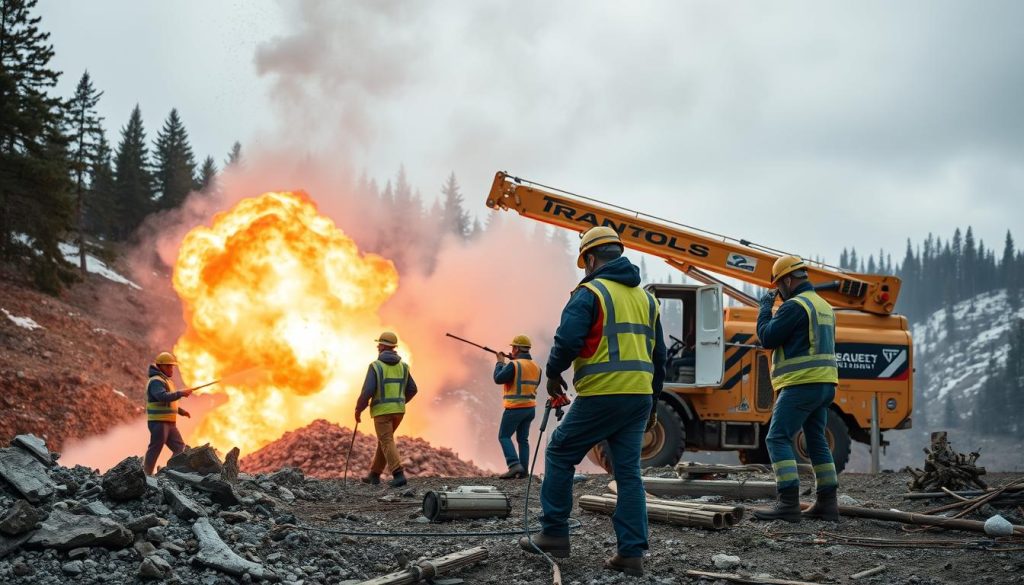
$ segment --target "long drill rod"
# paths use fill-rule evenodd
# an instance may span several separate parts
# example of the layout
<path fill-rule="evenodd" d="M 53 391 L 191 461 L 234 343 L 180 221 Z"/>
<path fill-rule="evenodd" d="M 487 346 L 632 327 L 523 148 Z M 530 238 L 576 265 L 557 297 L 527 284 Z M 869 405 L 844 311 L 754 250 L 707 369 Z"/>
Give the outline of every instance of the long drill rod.
<path fill-rule="evenodd" d="M 457 340 L 473 346 L 493 354 L 498 355 L 500 352 L 491 348 L 476 343 L 450 333 L 446 333 L 446 336 Z"/>

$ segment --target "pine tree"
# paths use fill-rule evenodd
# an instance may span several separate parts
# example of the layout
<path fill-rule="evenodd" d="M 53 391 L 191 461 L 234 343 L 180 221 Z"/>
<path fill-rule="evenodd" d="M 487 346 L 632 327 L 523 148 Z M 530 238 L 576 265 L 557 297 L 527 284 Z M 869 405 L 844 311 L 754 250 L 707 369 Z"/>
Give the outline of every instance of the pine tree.
<path fill-rule="evenodd" d="M 965 236 L 961 267 L 960 280 L 962 284 L 962 294 L 966 297 L 972 297 L 976 294 L 977 286 L 977 278 L 979 265 L 972 226 L 968 226 Z"/>
<path fill-rule="evenodd" d="M 40 18 L 33 15 L 37 0 L 1 0 L 0 5 L 0 256 L 17 261 L 31 273 L 38 287 L 48 292 L 56 293 L 70 276 L 59 248 L 60 239 L 73 227 L 73 202 L 68 172 L 67 140 L 62 132 L 61 101 L 49 94 L 61 74 L 50 67 L 54 52 L 47 33 L 39 29 Z"/>
<path fill-rule="evenodd" d="M 81 77 L 73 97 L 65 104 L 69 139 L 70 166 L 75 186 L 76 209 L 79 255 L 79 266 L 82 273 L 87 273 L 86 257 L 87 253 L 85 236 L 86 226 L 86 208 L 94 202 L 86 201 L 89 190 L 87 182 L 89 170 L 97 161 L 99 144 L 103 140 L 102 119 L 95 110 L 102 93 L 94 88 L 87 70 Z"/>
<path fill-rule="evenodd" d="M 844 247 L 842 250 L 839 261 L 839 267 L 844 270 L 849 270 L 849 255 L 847 249 Z"/>
<path fill-rule="evenodd" d="M 175 208 L 181 205 L 188 194 L 196 188 L 195 169 L 196 165 L 186 130 L 176 109 L 172 109 L 156 139 L 154 153 L 154 174 L 156 191 L 159 196 L 158 207 L 164 209 Z"/>
<path fill-rule="evenodd" d="M 141 223 L 144 218 L 155 208 L 153 200 L 153 180 L 149 167 L 149 155 L 140 107 L 136 105 L 132 112 L 128 122 L 121 132 L 121 139 L 115 154 L 115 177 L 114 196 L 119 211 L 119 215 L 112 231 L 112 237 L 119 240 L 127 238 Z"/>
<path fill-rule="evenodd" d="M 204 160 L 199 172 L 197 182 L 197 190 L 205 194 L 210 195 L 217 193 L 219 189 L 216 178 L 218 170 L 212 156 L 207 156 Z"/>
<path fill-rule="evenodd" d="M 857 254 L 855 249 L 851 247 L 849 258 L 849 262 L 850 270 L 855 272 L 858 271 L 859 267 Z"/>
<path fill-rule="evenodd" d="M 870 254 L 866 268 L 866 272 L 873 274 L 877 272 L 877 268 L 875 263 L 874 256 Z"/>
<path fill-rule="evenodd" d="M 1019 307 L 1020 297 L 1018 289 L 1018 278 L 1015 269 L 1017 265 L 1015 261 L 1015 245 L 1010 231 L 1008 230 L 1006 236 L 1004 248 L 1000 268 L 1000 285 L 1007 290 L 1007 297 L 1011 307 L 1015 309 Z"/>
<path fill-rule="evenodd" d="M 229 152 L 224 164 L 225 169 L 232 167 L 239 166 L 239 167 L 243 166 L 243 161 L 240 142 L 236 141 Z"/>
<path fill-rule="evenodd" d="M 101 134 L 95 157 L 91 162 L 89 170 L 89 189 L 88 198 L 90 203 L 85 210 L 86 231 L 106 237 L 111 237 L 116 222 L 121 213 L 115 198 L 115 182 L 111 159 L 112 155 L 109 144 L 105 137 Z"/>
<path fill-rule="evenodd" d="M 456 235 L 461 239 L 466 239 L 470 234 L 472 228 L 470 223 L 469 214 L 465 211 L 463 199 L 454 172 L 451 172 L 441 190 L 444 199 L 442 225 L 445 230 Z"/>
<path fill-rule="evenodd" d="M 1024 319 L 1017 319 L 1015 325 L 1010 332 L 1010 344 L 1003 378 L 1005 386 L 1005 413 L 1019 413 L 1024 412 Z M 1003 417 L 1007 426 L 1005 429 L 1007 433 L 1015 435 L 1024 430 L 1024 426 L 1017 415 L 1009 417 Z"/>
<path fill-rule="evenodd" d="M 482 223 L 480 222 L 478 218 L 474 218 L 472 227 L 469 238 L 471 240 L 476 240 L 483 234 L 484 230 Z"/>

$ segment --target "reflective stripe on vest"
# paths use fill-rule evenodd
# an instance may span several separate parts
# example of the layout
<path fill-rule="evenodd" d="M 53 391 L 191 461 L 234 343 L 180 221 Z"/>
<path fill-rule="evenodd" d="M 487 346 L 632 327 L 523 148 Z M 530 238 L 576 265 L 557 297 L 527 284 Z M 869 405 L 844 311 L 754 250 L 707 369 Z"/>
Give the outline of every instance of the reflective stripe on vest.
<path fill-rule="evenodd" d="M 835 317 L 832 307 L 814 291 L 806 291 L 795 296 L 790 302 L 794 302 L 806 311 L 808 318 L 809 350 L 806 356 L 786 358 L 782 346 L 774 350 L 771 374 L 773 387 L 778 390 L 791 386 L 814 383 L 838 384 L 838 372 L 835 351 Z"/>
<path fill-rule="evenodd" d="M 654 297 L 641 288 L 627 286 L 610 280 L 598 278 L 581 285 L 594 293 L 601 307 L 603 318 L 601 339 L 594 354 L 587 358 L 579 357 L 573 361 L 575 389 L 580 396 L 616 394 L 651 394 L 654 368 L 653 361 L 654 335 L 659 312 L 658 304 Z"/>
<path fill-rule="evenodd" d="M 405 395 L 409 374 L 408 366 L 403 362 L 391 365 L 378 360 L 372 363 L 377 381 L 377 389 L 371 400 L 370 412 L 372 417 L 390 414 L 405 413 Z"/>
<path fill-rule="evenodd" d="M 178 401 L 166 402 L 160 402 L 148 401 L 152 398 L 149 393 L 149 385 L 152 381 L 156 380 L 164 384 L 168 392 L 175 392 L 173 380 L 160 375 L 149 377 L 146 388 L 147 404 L 147 420 L 153 422 L 176 422 L 177 410 Z"/>
<path fill-rule="evenodd" d="M 541 379 L 541 370 L 535 362 L 529 359 L 517 359 L 510 361 L 514 368 L 514 377 L 512 381 L 504 384 L 503 400 L 504 408 L 509 409 L 535 407 L 537 390 Z"/>

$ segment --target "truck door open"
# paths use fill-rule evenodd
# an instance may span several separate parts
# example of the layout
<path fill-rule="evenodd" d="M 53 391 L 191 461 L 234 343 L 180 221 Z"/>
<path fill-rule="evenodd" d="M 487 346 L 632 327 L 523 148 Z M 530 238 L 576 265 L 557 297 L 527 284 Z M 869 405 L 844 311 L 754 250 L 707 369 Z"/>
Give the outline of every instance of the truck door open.
<path fill-rule="evenodd" d="M 724 351 L 723 294 L 721 285 L 700 286 L 697 291 L 696 334 L 696 359 L 695 382 L 697 386 L 721 386 L 724 374 L 724 365 L 723 361 Z"/>

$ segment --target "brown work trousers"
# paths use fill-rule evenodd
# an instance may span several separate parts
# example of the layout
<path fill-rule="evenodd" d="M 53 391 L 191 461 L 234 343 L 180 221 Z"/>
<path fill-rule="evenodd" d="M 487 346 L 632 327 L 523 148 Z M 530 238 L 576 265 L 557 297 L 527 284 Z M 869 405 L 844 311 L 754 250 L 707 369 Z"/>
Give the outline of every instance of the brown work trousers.
<path fill-rule="evenodd" d="M 397 413 L 377 416 L 373 418 L 374 425 L 377 438 L 377 445 L 370 469 L 371 473 L 379 475 L 385 470 L 385 463 L 387 466 L 387 470 L 392 473 L 401 468 L 401 460 L 398 452 L 394 435 L 405 414 Z"/>

